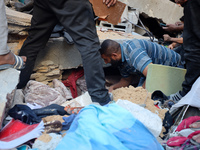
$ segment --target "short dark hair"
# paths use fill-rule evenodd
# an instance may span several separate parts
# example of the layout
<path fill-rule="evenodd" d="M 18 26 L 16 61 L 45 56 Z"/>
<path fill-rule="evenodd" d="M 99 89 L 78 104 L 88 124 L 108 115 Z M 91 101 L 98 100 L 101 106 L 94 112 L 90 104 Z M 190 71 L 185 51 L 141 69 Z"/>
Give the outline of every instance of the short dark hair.
<path fill-rule="evenodd" d="M 100 51 L 101 55 L 103 54 L 108 56 L 115 52 L 118 52 L 116 51 L 120 50 L 120 44 L 115 41 L 114 41 L 110 39 L 106 39 L 106 41 L 105 39 L 101 45 L 101 47 L 99 51 Z"/>

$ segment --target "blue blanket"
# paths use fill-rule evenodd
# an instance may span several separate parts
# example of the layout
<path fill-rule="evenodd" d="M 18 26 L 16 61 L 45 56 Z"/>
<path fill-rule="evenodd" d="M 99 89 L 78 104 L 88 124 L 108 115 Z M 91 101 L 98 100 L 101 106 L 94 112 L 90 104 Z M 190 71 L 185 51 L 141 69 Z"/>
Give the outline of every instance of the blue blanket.
<path fill-rule="evenodd" d="M 151 150 L 163 150 L 162 146 L 158 142 L 157 140 L 152 134 L 140 121 L 133 117 L 133 115 L 123 108 L 118 105 L 114 103 L 103 106 L 95 105 L 89 105 L 82 109 L 74 120 L 70 128 L 65 136 L 57 146 L 55 150 L 136 150 L 140 149 Z"/>

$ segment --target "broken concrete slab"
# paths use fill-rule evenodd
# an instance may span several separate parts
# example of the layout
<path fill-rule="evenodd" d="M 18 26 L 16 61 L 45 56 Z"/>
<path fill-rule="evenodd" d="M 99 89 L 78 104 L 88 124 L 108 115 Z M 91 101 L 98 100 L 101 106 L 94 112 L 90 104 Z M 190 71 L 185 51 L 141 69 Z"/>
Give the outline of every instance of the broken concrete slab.
<path fill-rule="evenodd" d="M 11 68 L 9 69 L 5 69 L 7 70 L 0 71 L 0 80 L 1 78 L 0 83 L 1 87 L 0 94 L 0 129 L 1 129 L 3 118 L 4 120 L 5 114 L 5 108 L 7 100 L 6 98 L 7 94 L 7 93 L 11 93 L 13 89 L 15 89 L 16 86 L 19 80 L 19 74 L 20 72 L 15 69 Z"/>
<path fill-rule="evenodd" d="M 78 50 L 75 45 L 76 44 L 71 45 L 67 44 L 63 37 L 59 37 L 61 38 L 52 38 L 48 41 L 47 45 L 44 50 L 41 51 L 38 55 L 34 69 L 35 70 L 39 69 L 41 66 L 41 64 L 42 62 L 51 60 L 52 61 L 54 65 L 58 65 L 60 70 L 68 69 L 77 68 L 80 66 L 82 66 L 82 61 L 81 56 Z M 134 35 L 121 32 L 116 32 L 112 31 L 106 32 L 97 31 L 100 41 L 101 44 L 105 39 L 112 39 L 120 43 L 124 42 L 125 40 L 129 40 L 134 38 L 141 39 L 148 39 L 150 38 L 139 35 Z"/>
<path fill-rule="evenodd" d="M 7 7 L 6 8 L 6 14 L 8 22 L 8 23 L 15 24 L 23 26 L 29 26 L 31 25 L 31 21 L 32 15 L 24 13 L 10 9 Z"/>
<path fill-rule="evenodd" d="M 179 20 L 183 15 L 183 8 L 180 6 L 174 3 L 169 0 L 164 1 L 162 0 L 121 0 L 119 1 L 126 2 L 127 2 L 128 5 L 134 8 L 139 10 L 140 13 L 144 12 L 146 14 L 150 17 L 161 19 L 166 23 L 168 24 L 172 24 L 178 21 L 181 21 Z"/>
<path fill-rule="evenodd" d="M 28 14 L 13 10 L 7 7 L 6 8 L 6 14 L 8 23 L 9 33 L 10 34 L 29 35 L 28 34 L 28 32 L 27 32 L 31 24 L 31 21 L 32 15 Z"/>
<path fill-rule="evenodd" d="M 67 69 L 76 68 L 82 64 L 81 56 L 75 45 L 69 45 L 62 37 L 60 38 L 54 38 L 50 39 L 46 46 L 44 50 L 41 51 L 38 55 L 35 66 L 35 70 L 37 70 L 40 66 L 41 62 L 49 60 L 53 61 L 53 64 L 59 66 L 59 69 Z"/>

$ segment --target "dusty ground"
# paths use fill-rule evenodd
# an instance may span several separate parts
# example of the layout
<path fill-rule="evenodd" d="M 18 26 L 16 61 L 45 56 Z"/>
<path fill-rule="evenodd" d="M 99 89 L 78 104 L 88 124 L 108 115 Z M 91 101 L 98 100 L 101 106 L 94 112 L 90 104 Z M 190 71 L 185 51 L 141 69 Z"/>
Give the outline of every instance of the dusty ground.
<path fill-rule="evenodd" d="M 138 87 L 136 88 L 132 86 L 128 86 L 130 87 L 121 88 L 117 89 L 112 92 L 113 93 L 113 97 L 116 102 L 118 99 L 127 100 L 132 102 L 136 104 L 144 104 L 146 98 L 146 107 L 144 107 L 154 113 L 158 114 L 158 115 L 163 121 L 166 111 L 168 110 L 164 109 L 160 109 L 156 107 L 155 108 L 154 102 L 151 98 L 151 93 L 147 92 L 146 90 L 141 87 Z"/>

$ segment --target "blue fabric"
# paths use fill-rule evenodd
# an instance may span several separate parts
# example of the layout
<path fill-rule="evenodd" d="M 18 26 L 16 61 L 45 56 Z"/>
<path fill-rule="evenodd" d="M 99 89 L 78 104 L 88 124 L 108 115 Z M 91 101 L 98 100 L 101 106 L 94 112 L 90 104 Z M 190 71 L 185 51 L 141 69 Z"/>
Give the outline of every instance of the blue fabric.
<path fill-rule="evenodd" d="M 122 63 L 119 67 L 120 72 L 123 78 L 124 77 L 125 78 L 130 76 L 130 74 L 134 73 L 138 71 L 138 72 L 142 73 L 146 66 L 151 63 L 156 64 L 166 65 L 169 66 L 173 66 L 175 67 L 180 65 L 181 61 L 181 56 L 177 53 L 161 45 L 146 40 L 132 39 L 134 40 L 129 40 L 125 42 L 121 45 Z"/>
<path fill-rule="evenodd" d="M 68 117 L 63 117 L 64 122 L 62 124 L 62 130 L 68 130 L 70 127 L 74 119 L 77 115 L 76 114 L 72 114 Z"/>
<path fill-rule="evenodd" d="M 83 150 L 135 150 L 139 149 L 152 150 L 163 150 L 162 146 L 158 142 L 148 129 L 129 112 L 115 103 L 111 103 L 113 104 L 108 104 L 104 106 L 94 105 L 89 105 L 82 109 L 72 123 L 70 128 L 65 136 L 61 141 L 56 148 L 56 150 L 67 150 L 65 149 L 76 150 L 78 149 Z"/>

